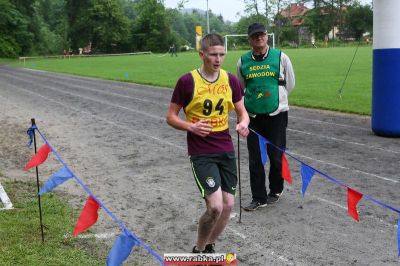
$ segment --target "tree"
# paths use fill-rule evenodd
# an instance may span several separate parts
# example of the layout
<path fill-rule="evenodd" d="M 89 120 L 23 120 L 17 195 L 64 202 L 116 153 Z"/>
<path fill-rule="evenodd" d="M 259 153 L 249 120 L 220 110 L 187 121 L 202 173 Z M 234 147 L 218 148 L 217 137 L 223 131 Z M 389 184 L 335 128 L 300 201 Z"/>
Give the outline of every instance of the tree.
<path fill-rule="evenodd" d="M 167 14 L 167 17 L 168 23 L 171 27 L 171 32 L 173 40 L 172 41 L 178 48 L 183 45 L 191 45 L 191 31 L 189 31 L 185 23 L 184 16 L 177 10 L 179 9 L 168 9 L 166 10 Z"/>
<path fill-rule="evenodd" d="M 19 55 L 27 53 L 32 47 L 33 43 L 34 36 L 29 30 L 29 19 L 22 14 L 13 3 L 8 0 L 0 0 L 0 57 L 15 57 Z"/>
<path fill-rule="evenodd" d="M 92 43 L 92 50 L 96 50 L 104 53 L 119 51 L 123 49 L 128 49 L 127 44 L 130 38 L 129 26 L 130 24 L 128 19 L 124 14 L 122 3 L 120 0 L 67 0 L 67 9 L 69 29 L 68 35 L 70 40 L 72 49 L 76 51 L 79 48 L 85 47 L 90 43 Z"/>
<path fill-rule="evenodd" d="M 261 15 L 259 11 L 258 1 L 256 0 L 244 0 L 245 6 L 245 12 L 249 14 L 255 14 L 257 16 Z"/>
<path fill-rule="evenodd" d="M 67 31 L 68 27 L 67 20 L 67 16 L 65 11 L 66 5 L 66 0 L 37 0 L 35 7 L 36 16 L 40 26 L 40 37 L 39 41 L 35 46 L 38 53 L 43 54 L 60 54 L 65 48 L 69 46 L 68 41 Z"/>
<path fill-rule="evenodd" d="M 288 6 L 294 2 L 299 3 L 305 3 L 309 1 L 305 0 L 243 0 L 245 4 L 245 11 L 247 14 L 265 17 L 265 21 L 267 26 L 271 25 L 270 24 L 269 22 L 274 20 L 277 15 L 281 12 L 282 8 Z"/>
<path fill-rule="evenodd" d="M 79 48 L 79 47 L 83 47 L 87 45 L 90 41 L 90 32 L 87 26 L 89 22 L 89 18 L 87 15 L 87 11 L 90 7 L 90 0 L 66 0 L 66 10 L 68 21 L 68 35 L 67 33 L 69 45 L 75 50 Z"/>
<path fill-rule="evenodd" d="M 236 33 L 241 33 L 246 34 L 248 29 L 248 26 L 253 23 L 257 22 L 258 23 L 265 23 L 265 17 L 261 15 L 257 15 L 256 14 L 252 15 L 248 15 L 250 16 L 243 17 L 236 23 L 234 28 Z"/>
<path fill-rule="evenodd" d="M 35 5 L 37 1 L 27 0 L 14 0 L 10 1 L 15 5 L 16 8 L 22 16 L 23 20 L 27 21 L 26 30 L 28 32 L 24 32 L 22 36 L 16 34 L 16 40 L 21 48 L 20 54 L 24 55 L 32 53 L 36 53 L 35 48 L 41 41 L 40 24 L 37 18 L 37 13 L 35 9 Z M 22 21 L 17 22 L 22 24 Z"/>
<path fill-rule="evenodd" d="M 133 24 L 132 41 L 135 49 L 140 50 L 163 51 L 167 50 L 170 45 L 171 39 L 171 30 L 168 23 L 166 11 L 162 1 L 152 0 L 137 0 L 135 3 L 135 8 L 139 14 Z"/>
<path fill-rule="evenodd" d="M 276 34 L 277 44 L 279 47 L 282 40 L 283 42 L 284 40 L 288 41 L 287 36 L 291 35 L 287 33 L 289 29 L 290 32 L 296 31 L 294 29 L 290 29 L 288 28 L 293 28 L 291 22 L 290 18 L 286 18 L 281 15 L 282 9 L 282 8 L 286 7 L 290 8 L 291 0 L 277 0 L 276 4 L 277 10 L 276 16 L 274 18 L 274 22 L 275 26 L 273 29 Z M 290 41 L 294 41 L 292 39 L 296 37 L 293 33 L 294 36 L 291 36 Z"/>
<path fill-rule="evenodd" d="M 308 27 L 310 31 L 314 34 L 316 39 L 318 39 L 323 40 L 328 33 L 331 29 L 332 25 L 331 21 L 330 21 L 323 12 L 323 10 L 319 7 L 311 10 L 307 12 L 304 22 L 304 25 Z"/>
<path fill-rule="evenodd" d="M 363 33 L 367 32 L 371 32 L 373 27 L 373 12 L 371 6 L 368 5 L 362 6 L 358 4 L 355 4 L 348 9 L 345 15 L 345 24 L 344 31 L 348 34 L 353 34 L 357 40 L 361 39 Z"/>
<path fill-rule="evenodd" d="M 305 3 L 309 2 L 313 2 L 314 7 L 307 17 L 307 24 L 315 35 L 317 39 L 323 39 L 330 31 L 331 29 L 334 34 L 334 28 L 337 27 L 341 30 L 343 30 L 344 16 L 346 12 L 347 7 L 357 2 L 356 0 L 304 0 Z M 324 34 L 322 33 L 327 32 Z"/>
<path fill-rule="evenodd" d="M 124 48 L 130 37 L 129 26 L 129 20 L 124 16 L 121 3 L 119 1 L 101 0 L 91 0 L 91 7 L 87 10 L 88 22 L 88 31 L 93 48 L 106 53 L 116 52 L 120 51 L 123 46 Z"/>

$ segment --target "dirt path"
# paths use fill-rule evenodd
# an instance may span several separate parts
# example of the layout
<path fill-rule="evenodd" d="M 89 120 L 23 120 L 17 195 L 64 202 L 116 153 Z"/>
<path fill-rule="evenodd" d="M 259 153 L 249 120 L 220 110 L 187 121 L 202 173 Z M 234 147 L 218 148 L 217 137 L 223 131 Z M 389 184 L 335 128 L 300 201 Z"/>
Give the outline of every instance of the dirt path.
<path fill-rule="evenodd" d="M 172 91 L 145 86 L 69 76 L 29 70 L 16 70 L 0 65 L 0 169 L 10 177 L 20 179 L 32 178 L 33 173 L 20 170 L 33 153 L 26 146 L 27 141 L 26 130 L 30 124 L 30 118 L 35 118 L 40 129 L 68 165 L 106 206 L 133 232 L 161 256 L 167 252 L 189 252 L 195 241 L 197 221 L 204 207 L 192 177 L 186 150 L 185 133 L 170 129 L 164 119 Z M 368 200 L 362 200 L 359 205 L 360 223 L 354 222 L 347 214 L 346 190 L 320 176 L 314 176 L 303 200 L 301 193 L 301 180 L 298 163 L 289 158 L 294 184 L 285 188 L 285 195 L 278 204 L 250 213 L 243 212 L 242 223 L 238 224 L 239 203 L 238 199 L 230 225 L 217 244 L 217 251 L 224 252 L 237 252 L 240 265 L 397 265 L 397 223 L 398 215 Z M 399 172 L 400 139 L 383 138 L 373 135 L 370 129 L 370 118 L 298 108 L 292 108 L 289 115 L 288 147 L 291 154 L 308 164 L 384 203 L 399 208 L 400 177 Z M 240 140 L 241 154 L 242 201 L 244 205 L 251 200 L 245 141 Z M 73 204 L 82 204 L 88 195 L 72 180 L 55 190 L 66 191 L 74 196 Z M 93 229 L 99 233 L 119 233 L 119 227 L 102 211 L 98 223 Z M 141 248 L 136 248 L 127 262 L 142 265 L 156 265 L 154 258 Z M 43 180 L 61 167 L 53 156 L 40 170 Z M 111 246 L 115 236 L 105 240 Z"/>

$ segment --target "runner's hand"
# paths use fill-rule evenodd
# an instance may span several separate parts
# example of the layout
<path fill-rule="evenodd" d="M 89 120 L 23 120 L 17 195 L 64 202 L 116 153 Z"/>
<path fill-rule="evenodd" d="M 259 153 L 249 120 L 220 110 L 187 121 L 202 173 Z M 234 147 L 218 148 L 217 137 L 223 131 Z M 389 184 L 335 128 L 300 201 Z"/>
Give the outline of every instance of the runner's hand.
<path fill-rule="evenodd" d="M 245 124 L 247 123 L 238 123 L 236 126 L 236 130 L 239 134 L 239 135 L 243 137 L 247 137 L 248 133 L 249 135 L 249 130 L 247 125 Z"/>
<path fill-rule="evenodd" d="M 212 127 L 209 120 L 201 120 L 197 122 L 190 125 L 192 126 L 189 127 L 189 131 L 193 133 L 202 137 L 206 137 L 211 132 L 212 128 Z"/>

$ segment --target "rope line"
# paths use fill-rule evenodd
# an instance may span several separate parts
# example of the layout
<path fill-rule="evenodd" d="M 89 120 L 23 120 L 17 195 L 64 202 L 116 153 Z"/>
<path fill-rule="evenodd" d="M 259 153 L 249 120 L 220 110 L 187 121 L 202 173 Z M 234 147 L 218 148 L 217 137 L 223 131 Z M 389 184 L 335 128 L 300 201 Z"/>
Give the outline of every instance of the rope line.
<path fill-rule="evenodd" d="M 284 149 L 282 149 L 272 143 L 264 137 L 251 128 L 249 128 L 249 130 L 256 134 L 256 135 L 265 139 L 268 145 L 270 145 L 273 147 L 286 154 L 293 159 L 300 163 L 305 165 L 309 167 L 322 176 L 333 182 L 338 185 L 343 187 L 350 188 L 348 185 L 341 181 L 332 177 L 325 173 L 305 163 L 293 155 L 289 153 Z M 362 193 L 365 198 L 375 203 L 391 210 L 400 214 L 400 210 L 393 207 L 389 205 L 379 201 L 366 194 Z"/>
<path fill-rule="evenodd" d="M 96 200 L 96 201 L 113 220 L 120 226 L 122 230 L 126 232 L 131 236 L 137 241 L 139 245 L 143 247 L 161 263 L 161 265 L 164 265 L 163 260 L 160 256 L 156 253 L 146 244 L 126 227 L 124 223 L 123 223 L 104 205 L 82 181 L 67 165 L 61 157 L 57 152 L 47 140 L 45 136 L 40 131 L 37 126 L 35 126 L 28 129 L 28 132 L 32 132 L 32 130 L 36 130 L 39 134 L 44 142 L 49 146 L 53 153 L 62 165 L 70 171 L 74 178 L 85 191 Z"/>

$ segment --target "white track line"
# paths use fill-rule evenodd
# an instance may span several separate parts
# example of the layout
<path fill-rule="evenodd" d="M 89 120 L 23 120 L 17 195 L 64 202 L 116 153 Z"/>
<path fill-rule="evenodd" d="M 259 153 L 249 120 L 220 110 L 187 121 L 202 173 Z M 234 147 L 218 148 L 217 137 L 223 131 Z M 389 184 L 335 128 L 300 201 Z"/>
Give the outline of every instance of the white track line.
<path fill-rule="evenodd" d="M 101 81 L 111 86 L 116 89 L 121 89 L 132 92 L 133 91 L 143 92 L 143 93 L 148 95 L 152 95 L 156 94 L 160 96 L 164 96 L 163 90 L 170 90 L 170 88 L 139 84 L 134 83 L 130 83 L 120 81 L 112 80 L 106 80 L 98 78 L 87 77 L 81 76 L 77 76 L 72 74 L 58 73 L 44 71 L 40 71 L 51 75 L 51 77 L 47 76 L 42 76 L 38 77 L 33 75 L 32 77 L 37 79 L 42 78 L 46 79 L 51 78 L 56 78 L 60 81 L 53 81 L 58 82 L 62 84 L 69 84 L 70 79 L 80 80 L 79 81 L 90 85 L 94 85 L 100 81 Z M 149 87 L 157 88 L 157 90 L 148 91 L 143 88 L 150 86 Z M 129 86 L 129 84 L 133 84 L 134 85 L 142 88 L 136 88 L 132 86 Z M 23 74 L 30 74 L 28 73 L 20 72 Z M 64 82 L 61 80 L 65 80 Z"/>
<path fill-rule="evenodd" d="M 312 196 L 306 196 L 309 197 L 314 198 L 320 201 L 328 204 L 339 208 L 346 211 L 347 213 L 348 208 L 339 204 L 323 198 L 311 195 Z M 370 215 L 370 217 L 371 217 L 377 221 L 389 227 L 397 228 L 397 224 L 392 224 L 388 223 L 381 219 L 376 216 Z"/>
<path fill-rule="evenodd" d="M 68 94 L 74 97 L 80 97 L 85 99 L 89 101 L 98 102 L 102 104 L 107 104 L 112 106 L 118 108 L 124 109 L 128 111 L 134 112 L 157 119 L 163 120 L 166 118 L 159 116 L 153 115 L 133 109 L 114 104 L 111 104 L 104 101 L 92 99 L 87 97 L 80 96 L 72 93 L 67 92 L 47 86 L 45 88 L 56 91 L 60 93 Z M 379 179 L 392 182 L 397 184 L 399 181 L 391 178 L 385 177 L 371 173 L 366 172 L 359 170 L 353 169 L 336 164 L 331 163 L 320 160 L 310 157 L 298 154 L 292 153 L 297 156 L 298 156 L 329 165 L 348 170 L 353 170 L 360 173 L 379 178 Z M 50 100 L 65 107 L 70 108 L 76 111 L 85 113 L 91 115 L 95 117 L 99 117 L 88 112 L 77 108 L 74 108 L 70 106 L 44 96 L 37 93 L 34 93 L 28 90 L 12 85 L 17 88 L 21 89 L 31 94 L 39 96 L 47 100 Z M 115 126 L 119 126 L 125 129 L 134 131 L 138 134 L 160 141 L 164 143 L 172 146 L 179 147 L 179 149 L 185 150 L 185 147 L 181 146 L 177 146 L 174 144 L 146 134 L 140 133 L 140 131 L 136 131 L 130 128 L 121 126 L 113 122 L 106 120 L 107 122 L 112 124 Z M 232 136 L 233 139 L 236 139 L 236 136 Z M 311 133 L 305 133 L 311 135 Z"/>
<path fill-rule="evenodd" d="M 76 108 L 70 106 L 63 103 L 47 97 L 30 91 L 26 89 L 9 84 L 8 85 L 24 91 L 35 96 L 40 97 L 46 100 L 46 101 L 50 101 L 62 106 L 66 108 L 74 110 L 74 111 L 84 113 L 99 120 L 103 121 L 112 125 L 135 133 L 141 136 L 147 137 L 151 139 L 159 141 L 161 143 L 171 146 L 175 147 L 182 150 L 187 150 L 182 146 L 178 146 L 175 144 L 164 140 L 145 133 L 138 131 L 126 126 L 124 126 L 100 117 L 100 116 L 95 115 L 83 110 Z M 1 96 L 2 97 L 6 99 L 5 97 Z"/>
<path fill-rule="evenodd" d="M 103 120 L 115 126 L 123 128 L 123 129 L 135 132 L 137 134 L 148 137 L 161 142 L 170 146 L 172 146 L 182 150 L 186 150 L 184 146 L 179 146 L 175 144 L 147 134 L 142 133 L 139 131 L 134 130 L 128 127 L 123 126 L 108 120 L 101 118 L 100 116 L 94 115 L 86 111 L 76 108 L 70 106 L 44 96 L 16 86 L 14 85 L 10 85 L 25 91 L 29 93 L 43 98 L 47 100 L 52 101 L 67 108 L 72 109 L 76 111 L 85 113 L 98 119 Z M 295 155 L 325 164 L 348 170 L 353 170 L 362 174 L 364 174 L 395 183 L 397 183 L 400 181 L 390 178 L 381 176 L 371 173 L 353 169 L 336 164 L 331 163 L 320 160 L 310 157 L 293 153 Z M 147 113 L 124 107 L 120 107 L 133 112 L 139 112 L 145 115 L 151 116 L 151 117 L 159 119 L 164 120 L 164 118 L 159 116 L 149 115 Z M 62 93 L 66 93 L 57 89 L 52 88 L 48 87 L 50 89 L 55 90 Z M 97 100 L 89 99 L 91 98 L 83 97 L 88 100 L 95 101 Z M 76 97 L 81 97 L 70 93 L 67 93 L 72 95 Z M 102 103 L 109 104 L 103 101 L 98 101 Z M 119 107 L 119 105 L 113 105 L 111 106 Z M 233 139 L 237 138 L 233 136 Z"/>
<path fill-rule="evenodd" d="M 315 119 L 306 118 L 295 116 L 289 115 L 289 118 L 296 120 L 304 120 L 309 122 L 312 123 L 326 124 L 328 125 L 344 127 L 357 129 L 365 131 L 372 131 L 368 128 L 364 128 L 364 127 L 350 125 L 337 123 L 329 122 L 324 121 Z"/>
<path fill-rule="evenodd" d="M 113 104 L 106 101 L 95 99 L 89 97 L 76 94 L 69 92 L 63 91 L 63 90 L 44 85 L 40 88 L 52 90 L 62 94 L 66 94 L 72 96 L 72 97 L 81 98 L 90 101 L 99 103 L 103 105 L 107 105 L 125 110 L 136 113 L 146 116 L 156 119 L 160 119 L 163 120 L 166 118 L 164 117 L 154 115 L 134 109 L 133 109 L 116 104 Z M 15 78 L 25 82 L 29 82 L 24 79 L 20 78 Z"/>
<path fill-rule="evenodd" d="M 313 137 L 317 136 L 318 137 L 340 142 L 343 142 L 347 144 L 365 147 L 367 147 L 379 150 L 385 151 L 396 154 L 400 154 L 400 152 L 387 149 L 361 143 L 349 141 L 346 140 L 333 137 L 329 137 L 322 135 L 310 132 L 299 130 L 292 129 L 288 129 L 288 131 L 292 131 L 298 133 L 300 133 L 313 136 Z"/>
<path fill-rule="evenodd" d="M 395 183 L 399 183 L 399 181 L 394 179 L 377 175 L 372 173 L 366 172 L 359 170 L 350 168 L 336 164 L 313 158 L 311 157 L 299 154 L 296 153 L 292 151 L 287 151 L 291 154 L 297 156 L 295 157 L 300 157 L 308 159 L 314 161 L 324 164 L 329 165 L 346 170 L 349 170 L 357 172 L 362 174 L 367 175 L 378 178 L 379 179 L 392 182 Z M 395 177 L 398 178 L 400 181 L 400 177 Z"/>
<path fill-rule="evenodd" d="M 165 118 L 163 117 L 152 115 L 148 113 L 122 106 L 117 104 L 113 104 L 106 101 L 99 100 L 69 92 L 68 92 L 48 86 L 43 85 L 43 87 L 51 90 L 70 95 L 74 97 L 79 97 L 91 101 L 97 102 L 105 105 L 109 105 L 114 107 L 123 109 L 132 112 L 138 113 L 142 115 L 157 119 L 164 120 Z M 288 131 L 291 131 L 304 134 L 314 136 L 312 137 L 318 136 L 319 138 L 323 138 L 348 144 L 371 148 L 386 151 L 397 154 L 400 154 L 400 152 L 395 151 L 361 143 L 354 142 L 350 142 L 345 140 L 313 133 L 305 131 L 292 129 L 288 129 Z M 108 95 L 137 100 L 138 101 L 149 103 L 154 103 L 154 102 L 134 97 L 117 94 L 118 93 L 105 92 L 94 89 L 78 86 L 70 85 L 73 87 L 77 88 L 96 92 L 101 94 Z M 30 82 L 22 78 L 16 78 L 22 80 L 26 82 Z M 165 106 L 169 106 L 166 103 Z M 230 120 L 234 120 L 232 117 Z"/>
<path fill-rule="evenodd" d="M 276 255 L 277 252 L 270 248 L 268 249 L 271 250 L 269 254 L 270 255 L 276 258 L 276 259 L 284 262 L 288 265 L 294 265 L 290 260 L 281 255 Z M 232 226 L 225 227 L 225 231 L 229 231 L 238 237 L 246 241 L 247 237 L 247 236 L 232 228 Z M 177 200 L 183 202 L 185 201 L 182 198 L 168 190 L 168 191 L 164 189 L 160 188 L 158 190 L 166 192 Z M 266 250 L 265 247 L 264 247 L 259 244 L 255 242 L 250 240 L 251 241 L 247 241 L 258 250 L 260 251 L 262 250 Z M 234 218 L 238 217 L 238 213 L 232 212 L 230 216 L 230 221 Z M 192 222 L 196 223 L 196 219 Z M 291 263 L 291 264 L 287 264 L 289 263 Z"/>
<path fill-rule="evenodd" d="M 59 73 L 55 73 L 46 71 L 30 69 L 26 68 L 25 70 L 32 71 L 36 71 L 48 74 L 53 74 L 59 79 L 68 80 L 69 78 L 73 78 L 77 79 L 82 82 L 87 84 L 94 85 L 92 81 L 98 82 L 100 79 L 88 77 L 77 76 Z M 365 128 L 357 126 L 350 125 L 330 122 L 314 119 L 299 117 L 290 115 L 289 117 L 295 119 L 308 121 L 312 123 L 317 123 L 330 125 L 358 129 L 366 131 L 370 131 L 370 129 Z M 154 94 L 153 90 L 149 93 L 143 89 L 139 89 L 131 87 L 126 87 L 119 85 L 110 85 L 114 88 L 119 88 L 132 91 L 133 90 L 142 92 L 148 95 Z M 85 89 L 96 91 L 102 91 L 90 88 L 79 86 L 79 87 Z M 54 81 L 52 82 L 71 85 L 70 83 L 66 83 L 62 81 Z M 108 82 L 113 82 L 117 83 L 120 81 L 113 81 L 105 80 Z M 42 77 L 32 76 L 37 79 L 39 79 Z M 147 85 L 135 84 L 141 86 L 145 86 Z M 141 100 L 136 98 L 132 98 L 136 100 Z M 48 78 L 47 76 L 42 78 Z M 122 94 L 121 97 L 125 97 Z M 76 88 L 78 86 L 74 85 Z M 24 74 L 23 72 L 20 74 Z M 115 94 L 117 93 L 113 93 L 113 95 Z M 155 86 L 150 86 L 153 87 Z"/>
<path fill-rule="evenodd" d="M 305 131 L 301 130 L 297 130 L 288 128 L 288 131 L 291 131 L 299 133 L 318 137 L 328 139 L 334 141 L 343 142 L 347 144 L 354 145 L 371 148 L 375 149 L 382 150 L 397 154 L 400 154 L 400 152 L 382 148 L 370 145 L 366 145 L 362 143 L 348 141 L 346 140 L 332 137 L 328 137 L 323 135 Z M 68 84 L 70 86 L 74 88 L 86 90 L 96 92 L 96 93 L 130 99 L 147 103 L 155 104 L 153 101 L 149 101 L 142 98 L 133 97 L 111 92 L 107 92 L 91 88 L 80 86 Z M 293 117 L 295 119 L 299 119 L 308 121 L 314 123 L 328 124 L 331 125 L 359 129 L 368 131 L 367 129 L 360 127 L 348 125 L 329 122 L 318 120 L 305 118 Z M 20 78 L 19 79 L 29 83 L 26 79 Z M 231 118 L 229 119 L 236 122 L 237 119 Z M 125 109 L 127 107 L 117 106 L 117 107 Z M 68 93 L 69 94 L 76 97 L 76 94 Z M 57 90 L 58 92 L 67 93 L 63 91 Z M 83 96 L 77 96 L 87 99 L 89 99 Z M 168 104 L 161 104 L 165 106 L 168 106 Z M 56 80 L 52 82 L 58 83 Z M 58 82 L 64 84 L 66 84 L 62 82 Z M 130 109 L 131 112 L 134 109 Z M 161 103 L 156 103 L 159 105 Z M 15 76 L 12 77 L 15 78 Z M 41 78 L 36 78 L 39 79 Z"/>
<path fill-rule="evenodd" d="M 87 239 L 95 238 L 98 239 L 108 239 L 113 238 L 120 233 L 116 233 L 110 232 L 112 233 L 96 233 L 98 234 L 86 233 L 86 234 L 84 233 L 77 236 L 76 237 L 76 238 Z M 66 233 L 62 236 L 65 238 L 71 238 L 73 237 L 71 233 Z"/>
<path fill-rule="evenodd" d="M 125 95 L 112 92 L 105 91 L 77 85 L 70 84 L 63 82 L 59 82 L 52 80 L 51 82 L 65 85 L 73 88 L 78 89 L 94 92 L 105 95 L 119 97 L 129 99 L 146 103 L 154 104 L 154 101 L 152 101 L 141 98 Z M 30 83 L 28 82 L 30 81 L 25 78 L 12 76 L 12 78 L 20 80 L 26 82 Z M 37 80 L 41 80 L 40 78 L 34 77 Z M 168 104 L 164 104 L 164 106 L 168 106 Z M 7 73 L 6 75 L 11 75 Z"/>
<path fill-rule="evenodd" d="M 277 252 L 270 248 L 267 249 L 271 250 L 268 255 L 275 257 L 275 259 L 279 260 L 283 262 L 287 265 L 297 265 L 299 264 L 295 264 L 287 258 L 281 255 L 277 254 Z M 245 240 L 248 238 L 242 234 L 238 232 L 234 229 L 233 228 L 228 226 L 228 227 L 225 228 L 226 231 L 230 231 L 237 236 Z M 250 240 L 251 244 L 256 247 L 259 252 L 260 252 L 268 250 L 263 246 L 259 244 L 256 242 Z"/>
<path fill-rule="evenodd" d="M 76 97 L 91 101 L 100 103 L 105 105 L 109 105 L 114 107 L 119 108 L 153 118 L 163 120 L 166 118 L 164 117 L 154 115 L 134 109 L 122 106 L 117 104 L 113 104 L 106 101 L 95 99 L 88 97 L 80 95 L 54 88 L 49 86 L 43 85 L 42 88 L 46 88 L 63 94 L 67 94 Z M 309 135 L 327 139 L 334 141 L 342 142 L 350 145 L 354 145 L 359 146 L 375 149 L 385 151 L 396 154 L 400 154 L 400 152 L 382 148 L 374 146 L 356 142 L 349 141 L 333 137 L 328 137 L 323 135 L 305 131 L 293 129 L 288 129 L 288 131 L 292 131 L 298 133 Z M 25 82 L 30 82 L 26 80 L 27 79 L 12 77 L 21 80 Z M 116 95 L 121 96 L 113 93 L 112 95 Z M 230 120 L 234 120 L 232 117 Z M 108 93 L 103 93 L 106 94 Z"/>
<path fill-rule="evenodd" d="M 148 114 L 148 113 L 115 104 L 111 104 L 105 101 L 97 100 L 84 96 L 77 95 L 73 93 L 67 92 L 54 88 L 47 86 L 42 87 L 64 94 L 68 94 L 74 97 L 82 98 L 89 101 L 96 102 L 106 105 L 109 105 L 114 107 L 119 108 L 132 112 L 138 113 L 142 115 L 161 120 L 165 120 L 164 117 Z M 333 166 L 343 169 L 349 170 L 353 170 L 358 172 L 364 174 L 395 183 L 400 182 L 391 178 L 380 176 L 375 174 L 353 169 L 339 165 L 323 161 L 310 157 L 302 155 L 295 155 L 299 156 Z M 14 85 L 11 85 L 17 88 L 21 89 L 31 94 L 39 96 L 47 100 L 53 101 L 65 107 L 73 109 L 73 110 L 86 113 L 95 117 L 100 117 L 87 112 L 70 106 L 49 98 L 37 93 L 34 93 L 28 90 L 19 87 Z M 168 142 L 152 136 L 144 134 L 124 126 L 124 129 L 128 129 L 134 131 L 138 134 L 155 139 L 169 145 L 175 146 L 175 144 Z M 304 134 L 313 135 L 312 133 L 297 130 L 293 130 Z M 106 120 L 107 122 L 112 124 L 118 126 L 116 123 Z M 179 149 L 185 150 L 185 147 L 179 146 Z M 232 136 L 233 139 L 236 139 L 236 136 Z M 376 148 L 379 149 L 386 150 L 381 148 Z M 325 137 L 324 135 L 320 137 Z M 365 144 L 361 146 L 366 146 Z M 347 142 L 342 140 L 340 141 Z"/>

